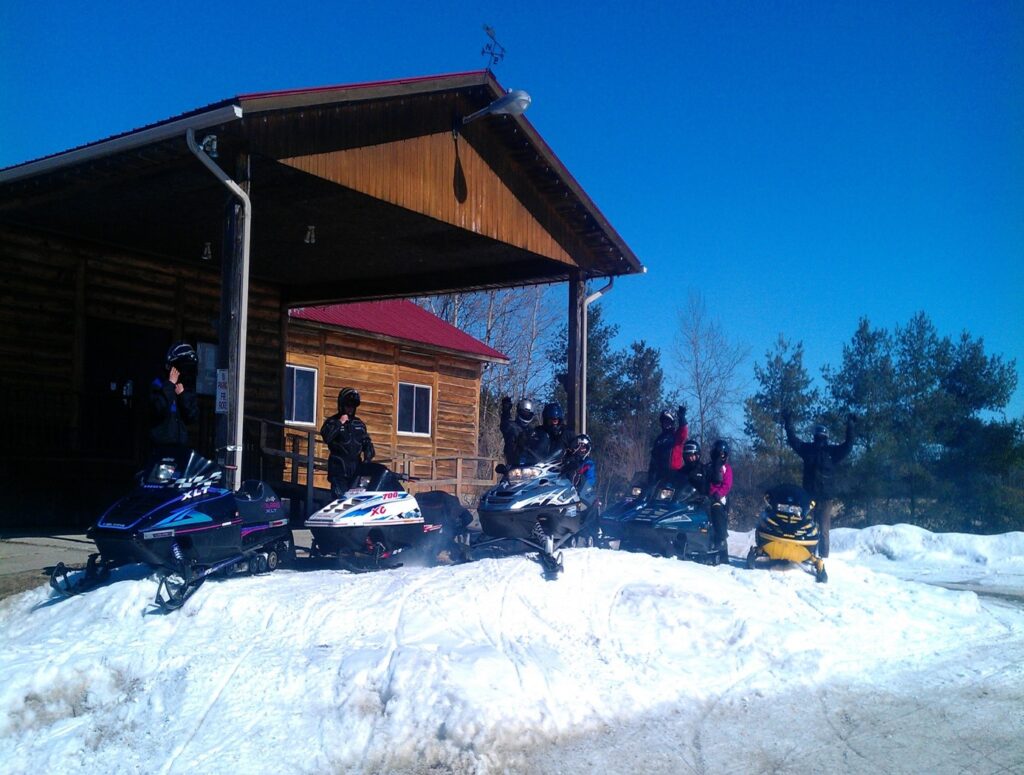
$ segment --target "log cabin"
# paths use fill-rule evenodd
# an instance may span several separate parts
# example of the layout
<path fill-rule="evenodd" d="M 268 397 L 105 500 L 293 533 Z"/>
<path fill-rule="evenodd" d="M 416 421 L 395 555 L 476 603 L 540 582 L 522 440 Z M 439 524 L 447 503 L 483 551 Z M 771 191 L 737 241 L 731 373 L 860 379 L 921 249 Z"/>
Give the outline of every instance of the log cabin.
<path fill-rule="evenodd" d="M 358 413 L 367 425 L 376 449 L 376 458 L 415 478 L 409 489 L 436 488 L 467 496 L 473 491 L 462 484 L 478 479 L 478 468 L 490 471 L 496 461 L 478 458 L 481 374 L 486 364 L 508 364 L 507 357 L 408 300 L 388 300 L 290 310 L 288 325 L 284 405 L 285 449 L 303 453 L 308 447 L 309 433 L 317 431 L 327 417 L 336 411 L 337 395 L 344 386 L 359 390 L 362 401 Z M 299 467 L 293 480 L 290 459 L 285 466 L 284 478 L 305 485 L 305 472 Z M 314 435 L 316 458 L 324 460 L 329 450 Z M 314 486 L 327 489 L 326 475 L 318 466 Z"/>

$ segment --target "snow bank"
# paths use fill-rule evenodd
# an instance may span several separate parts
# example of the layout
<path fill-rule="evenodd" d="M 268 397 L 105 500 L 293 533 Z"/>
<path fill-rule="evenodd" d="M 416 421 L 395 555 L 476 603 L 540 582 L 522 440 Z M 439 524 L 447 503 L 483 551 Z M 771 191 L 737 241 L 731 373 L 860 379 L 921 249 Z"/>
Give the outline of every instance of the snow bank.
<path fill-rule="evenodd" d="M 912 583 L 872 571 L 856 561 L 884 544 L 893 555 L 921 557 L 933 545 L 935 558 L 963 552 L 966 537 L 930 537 L 901 526 L 880 537 L 841 535 L 842 550 L 829 563 L 830 584 L 818 584 L 802 570 L 750 571 L 595 549 L 567 550 L 562 578 L 545 582 L 537 562 L 524 558 L 486 560 L 463 566 L 356 574 L 325 570 L 293 571 L 207 582 L 180 612 L 161 616 L 150 607 L 157 581 L 135 569 L 122 571 L 119 581 L 69 600 L 54 599 L 45 587 L 0 602 L 0 764 L 10 773 L 56 769 L 62 772 L 419 772 L 429 770 L 485 772 L 521 769 L 540 748 L 568 745 L 657 719 L 708 713 L 725 691 L 744 705 L 842 680 L 870 697 L 874 686 L 898 687 L 903 677 L 987 644 L 1024 644 L 1024 613 L 996 616 L 973 594 Z M 1020 536 L 980 538 L 974 548 L 991 566 L 1016 559 Z M 744 555 L 750 536 L 736 535 L 731 542 L 733 554 Z"/>
<path fill-rule="evenodd" d="M 913 525 L 898 524 L 892 526 L 880 525 L 862 529 L 833 529 L 830 534 L 830 549 L 834 555 L 852 559 L 861 559 L 878 555 L 892 561 L 924 561 L 930 564 L 970 564 L 983 566 L 1024 563 L 1024 531 L 990 536 L 950 533 L 934 533 Z"/>

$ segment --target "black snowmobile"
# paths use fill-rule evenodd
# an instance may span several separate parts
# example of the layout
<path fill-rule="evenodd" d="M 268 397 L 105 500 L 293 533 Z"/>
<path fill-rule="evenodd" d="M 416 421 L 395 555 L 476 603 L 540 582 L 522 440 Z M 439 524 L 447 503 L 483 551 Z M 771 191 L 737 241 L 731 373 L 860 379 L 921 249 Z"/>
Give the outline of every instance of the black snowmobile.
<path fill-rule="evenodd" d="M 208 577 L 216 573 L 269 573 L 293 555 L 292 533 L 281 500 L 266 482 L 247 480 L 236 493 L 224 488 L 222 468 L 191 450 L 182 450 L 157 457 L 131 493 L 114 503 L 86 533 L 96 544 L 98 552 L 91 555 L 84 569 L 58 564 L 51 573 L 50 585 L 61 594 L 74 595 L 105 581 L 115 567 L 140 562 L 159 570 L 160 580 L 155 603 L 167 611 L 179 608 Z"/>
<path fill-rule="evenodd" d="M 589 531 L 591 521 L 596 519 L 596 507 L 586 508 L 572 482 L 563 472 L 563 454 L 559 452 L 551 457 L 531 465 L 509 468 L 501 464 L 495 469 L 502 477 L 498 484 L 483 494 L 477 508 L 482 534 L 470 546 L 470 551 L 477 555 L 482 550 L 500 554 L 514 551 L 535 550 L 548 578 L 555 578 L 564 568 L 560 548 L 573 543 L 577 537 Z"/>
<path fill-rule="evenodd" d="M 688 560 L 716 566 L 719 562 L 719 552 L 713 541 L 713 528 L 710 522 L 706 498 L 690 483 L 671 476 L 652 485 L 648 485 L 645 478 L 634 480 L 630 496 L 609 508 L 601 515 L 600 524 L 603 541 L 613 545 L 617 540 L 619 549 Z"/>
<path fill-rule="evenodd" d="M 749 550 L 746 560 L 747 568 L 780 564 L 796 563 L 815 576 L 816 581 L 824 583 L 828 580 L 823 560 L 817 554 L 820 535 L 818 526 L 812 512 L 815 503 L 806 491 L 794 484 L 781 484 L 769 490 L 764 497 L 765 503 L 755 532 L 756 542 Z"/>
<path fill-rule="evenodd" d="M 401 477 L 380 463 L 360 463 L 351 487 L 342 498 L 333 501 L 309 517 L 304 525 L 312 532 L 311 557 L 334 556 L 351 571 L 401 567 L 405 559 L 430 566 L 446 558 L 449 562 L 463 559 L 462 545 L 456 542 L 473 518 L 454 496 L 446 492 L 434 491 L 413 495 L 405 491 Z"/>

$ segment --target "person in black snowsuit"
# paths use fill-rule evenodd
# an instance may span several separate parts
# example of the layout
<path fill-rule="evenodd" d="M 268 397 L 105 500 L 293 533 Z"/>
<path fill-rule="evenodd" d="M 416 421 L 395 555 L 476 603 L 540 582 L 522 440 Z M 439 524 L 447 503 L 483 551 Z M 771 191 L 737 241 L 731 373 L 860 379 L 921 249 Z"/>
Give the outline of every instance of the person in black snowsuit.
<path fill-rule="evenodd" d="M 815 510 L 820 530 L 819 556 L 826 559 L 829 554 L 829 534 L 833 508 L 835 471 L 838 465 L 851 452 L 855 419 L 852 414 L 848 416 L 846 427 L 846 438 L 842 444 L 829 444 L 827 427 L 822 424 L 815 425 L 811 442 L 801 441 L 793 430 L 791 412 L 787 409 L 781 413 L 789 446 L 799 455 L 803 462 L 802 486 L 815 501 Z"/>
<path fill-rule="evenodd" d="M 559 453 L 564 453 L 572 448 L 575 435 L 565 422 L 562 407 L 557 403 L 549 403 L 544 406 L 542 413 L 542 424 L 533 429 L 526 443 L 527 459 L 528 463 L 545 460 Z"/>
<path fill-rule="evenodd" d="M 662 431 L 653 442 L 648 469 L 648 486 L 652 486 L 658 482 L 667 478 L 676 470 L 672 466 L 672 453 L 683 428 L 687 426 L 685 405 L 680 405 L 675 415 L 669 410 L 662 411 L 659 420 Z"/>
<path fill-rule="evenodd" d="M 525 455 L 528 442 L 535 427 L 532 423 L 535 415 L 532 401 L 523 397 L 517 404 L 515 417 L 512 416 L 512 402 L 510 396 L 506 396 L 501 399 L 500 410 L 500 422 L 499 427 L 504 443 L 503 452 L 507 466 L 511 468 L 522 465 L 526 462 Z"/>
<path fill-rule="evenodd" d="M 682 467 L 671 472 L 675 481 L 681 484 L 689 484 L 700 494 L 707 495 L 707 486 L 705 474 L 705 468 L 701 461 L 701 445 L 696 439 L 687 439 L 682 446 Z"/>
<path fill-rule="evenodd" d="M 196 396 L 193 386 L 196 373 L 198 360 L 195 350 L 188 343 L 177 343 L 168 350 L 165 361 L 166 376 L 154 379 L 150 392 L 150 441 L 154 452 L 158 453 L 189 446 L 189 437 L 187 427 L 198 419 L 199 413 Z"/>
<path fill-rule="evenodd" d="M 346 387 L 338 393 L 338 413 L 327 418 L 320 430 L 320 434 L 330 450 L 328 461 L 328 479 L 331 484 L 332 498 L 340 499 L 350 487 L 360 462 L 371 462 L 375 455 L 375 449 L 366 427 L 362 420 L 356 416 L 356 410 L 360 403 L 360 395 L 354 388 Z"/>
<path fill-rule="evenodd" d="M 729 447 L 726 441 L 719 439 L 713 443 L 710 459 L 704 468 L 704 481 L 706 486 L 710 521 L 714 529 L 714 538 L 719 550 L 719 563 L 728 564 L 728 521 L 729 509 L 728 496 L 731 490 L 733 479 L 732 467 L 729 461 Z"/>

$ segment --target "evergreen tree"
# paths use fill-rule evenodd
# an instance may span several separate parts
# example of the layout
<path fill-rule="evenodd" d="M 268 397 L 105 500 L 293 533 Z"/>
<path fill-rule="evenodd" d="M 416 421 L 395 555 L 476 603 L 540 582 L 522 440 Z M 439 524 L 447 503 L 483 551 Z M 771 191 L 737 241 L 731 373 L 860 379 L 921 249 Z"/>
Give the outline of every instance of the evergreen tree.
<path fill-rule="evenodd" d="M 819 399 L 818 390 L 811 386 L 811 379 L 802 363 L 804 355 L 802 341 L 792 345 L 780 333 L 774 349 L 766 352 L 764 365 L 754 364 L 755 379 L 759 386 L 755 394 L 747 399 L 744 406 L 745 422 L 744 428 L 754 453 L 769 468 L 765 472 L 766 480 L 793 478 L 796 465 L 794 456 L 789 453 L 782 425 L 782 411 L 788 409 L 795 419 L 810 416 Z"/>
<path fill-rule="evenodd" d="M 1005 363 L 1001 357 L 985 355 L 983 342 L 964 332 L 956 343 L 939 335 L 927 314 L 919 313 L 892 335 L 862 319 L 850 343 L 844 346 L 840 369 L 822 369 L 829 389 L 829 412 L 838 418 L 851 411 L 863 418 L 858 426 L 861 451 L 851 462 L 844 502 L 864 513 L 867 522 L 905 520 L 934 529 L 976 530 L 1011 524 L 1024 517 L 1024 495 L 1012 476 L 1019 471 L 1024 450 L 1020 443 L 1020 424 L 982 417 L 982 413 L 1002 410 L 1015 389 L 1017 378 L 1014 362 Z"/>
<path fill-rule="evenodd" d="M 848 463 L 849 475 L 845 477 L 847 502 L 864 506 L 868 511 L 875 502 L 893 492 L 893 472 L 890 462 L 896 454 L 896 441 L 893 420 L 897 399 L 896 368 L 893 355 L 893 339 L 885 329 L 872 329 L 869 320 L 862 317 L 851 341 L 843 346 L 841 367 L 837 370 L 827 366 L 822 370 L 829 394 L 827 412 L 833 432 L 838 431 L 844 418 L 852 412 L 857 418 L 857 440 L 863 451 Z"/>

